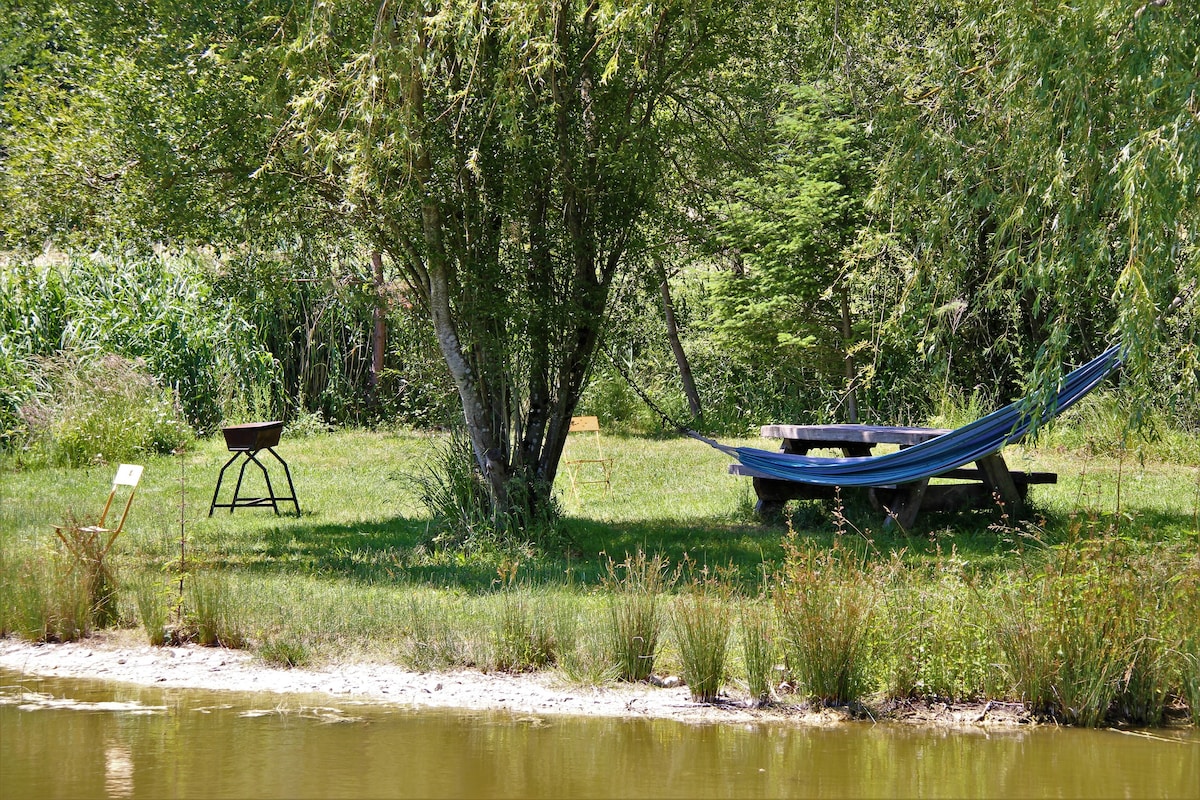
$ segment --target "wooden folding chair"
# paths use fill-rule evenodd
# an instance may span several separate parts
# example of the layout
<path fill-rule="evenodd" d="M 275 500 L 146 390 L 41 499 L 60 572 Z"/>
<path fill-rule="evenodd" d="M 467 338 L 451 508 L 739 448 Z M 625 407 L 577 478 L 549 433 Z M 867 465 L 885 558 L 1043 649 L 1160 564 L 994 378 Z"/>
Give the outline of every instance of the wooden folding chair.
<path fill-rule="evenodd" d="M 606 494 L 611 492 L 611 475 L 614 459 L 604 457 L 602 451 L 598 416 L 580 416 L 571 418 L 569 433 L 580 433 L 593 432 L 595 437 L 596 458 L 588 458 L 574 459 L 564 462 L 568 469 L 568 474 L 576 501 L 579 501 L 578 484 L 604 484 Z M 599 470 L 600 478 L 588 479 L 579 479 L 578 473 L 583 469 L 587 469 L 586 465 L 595 465 Z"/>
<path fill-rule="evenodd" d="M 75 556 L 82 559 L 92 554 L 102 557 L 106 554 L 123 529 L 143 469 L 142 465 L 120 464 L 105 505 L 98 521 L 95 525 L 72 527 L 57 525 L 53 526 L 58 537 Z M 129 487 L 129 493 L 118 524 L 115 528 L 105 527 L 108 513 L 121 486 Z M 97 553 L 95 547 L 96 541 L 107 535 L 107 539 Z M 72 530 L 81 535 L 76 537 L 68 537 L 63 535 L 63 530 Z"/>

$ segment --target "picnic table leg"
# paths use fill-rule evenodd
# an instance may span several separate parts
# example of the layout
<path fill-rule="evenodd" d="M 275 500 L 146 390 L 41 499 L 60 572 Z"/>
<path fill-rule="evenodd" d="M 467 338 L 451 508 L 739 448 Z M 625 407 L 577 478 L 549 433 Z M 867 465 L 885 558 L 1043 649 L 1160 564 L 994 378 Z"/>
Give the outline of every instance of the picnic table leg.
<path fill-rule="evenodd" d="M 1018 489 L 1002 456 L 997 452 L 977 460 L 977 464 L 983 474 L 984 480 L 990 491 L 999 497 L 1011 517 L 1019 517 L 1023 514 L 1024 506 L 1022 494 Z"/>
<path fill-rule="evenodd" d="M 895 496 L 895 507 L 888 511 L 888 516 L 884 523 L 885 529 L 894 522 L 906 531 L 914 525 L 929 484 L 929 477 L 914 482 L 901 485 L 898 489 Z"/>
<path fill-rule="evenodd" d="M 755 477 L 752 481 L 755 492 L 758 499 L 755 506 L 755 514 L 762 520 L 766 522 L 777 522 L 782 518 L 786 503 L 789 498 L 785 496 L 787 492 L 780 492 L 776 486 L 778 482 L 767 479 Z"/>

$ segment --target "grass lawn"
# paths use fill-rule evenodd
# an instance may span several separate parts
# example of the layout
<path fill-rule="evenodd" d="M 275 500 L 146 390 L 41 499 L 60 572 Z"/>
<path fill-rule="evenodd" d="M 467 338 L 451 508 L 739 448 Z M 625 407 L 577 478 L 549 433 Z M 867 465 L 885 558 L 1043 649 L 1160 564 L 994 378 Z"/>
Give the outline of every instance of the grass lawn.
<path fill-rule="evenodd" d="M 185 538 L 185 607 L 227 630 L 219 639 L 240 641 L 281 663 L 354 657 L 396 660 L 423 668 L 461 664 L 495 668 L 537 668 L 555 663 L 576 679 L 595 682 L 612 676 L 603 630 L 635 567 L 630 555 L 660 556 L 663 574 L 690 565 L 653 614 L 666 618 L 684 588 L 690 596 L 720 569 L 719 612 L 733 631 L 731 663 L 742 663 L 748 602 L 775 615 L 771 626 L 785 654 L 792 607 L 784 596 L 809 567 L 845 588 L 857 583 L 896 587 L 866 601 L 875 636 L 866 685 L 894 696 L 937 684 L 946 696 L 1029 696 L 1012 669 L 998 670 L 1004 652 L 987 607 L 1010 595 L 1040 604 L 1021 581 L 1064 541 L 1078 552 L 1111 559 L 1112 547 L 1088 548 L 1087 542 L 1120 540 L 1123 553 L 1154 559 L 1165 575 L 1196 567 L 1200 540 L 1200 467 L 1013 447 L 1005 451 L 1010 465 L 1058 472 L 1058 485 L 1033 487 L 1030 523 L 1002 522 L 997 512 L 925 515 L 909 533 L 882 529 L 880 515 L 868 508 L 847 507 L 843 526 L 823 504 L 802 504 L 792 516 L 791 528 L 759 524 L 749 480 L 727 475 L 728 457 L 691 439 L 604 435 L 604 454 L 615 459 L 611 493 L 592 483 L 573 491 L 564 470 L 557 485 L 570 543 L 566 553 L 444 552 L 431 543 L 428 519 L 409 477 L 422 470 L 440 439 L 432 433 L 353 431 L 284 438 L 277 451 L 289 462 L 303 514 L 299 518 L 259 508 L 208 511 L 217 475 L 228 454 L 219 438 L 200 441 L 184 456 L 150 457 L 124 533 L 108 559 L 117 580 L 120 615 L 130 625 L 147 620 L 146 606 L 177 607 L 181 531 Z M 52 523 L 99 513 L 115 467 L 0 472 L 0 550 L 7 581 L 53 548 Z M 657 663 L 664 671 L 683 668 L 687 654 L 665 632 Z M 594 442 L 590 435 L 571 438 L 565 460 L 594 455 Z M 941 633 L 937 668 L 922 657 L 930 631 Z M 819 555 L 832 549 L 854 554 L 847 572 Z M 248 469 L 242 496 L 263 493 L 260 476 Z M 1180 696 L 1194 677 L 1176 672 L 1171 696 Z M 236 476 L 227 473 L 222 495 L 226 500 Z M 0 632 L 21 626 L 0 619 Z"/>

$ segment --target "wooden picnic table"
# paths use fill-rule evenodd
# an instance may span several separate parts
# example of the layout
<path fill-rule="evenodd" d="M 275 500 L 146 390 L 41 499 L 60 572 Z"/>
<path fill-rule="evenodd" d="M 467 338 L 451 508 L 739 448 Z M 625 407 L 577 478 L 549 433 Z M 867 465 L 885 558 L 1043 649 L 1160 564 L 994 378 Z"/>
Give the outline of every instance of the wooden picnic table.
<path fill-rule="evenodd" d="M 976 460 L 974 468 L 959 468 L 931 477 L 943 479 L 933 485 L 929 477 L 909 483 L 866 487 L 867 497 L 873 507 L 886 513 L 885 526 L 895 521 L 903 530 L 911 527 L 920 511 L 953 510 L 984 507 L 1001 500 L 1010 515 L 1019 516 L 1023 511 L 1029 488 L 1032 483 L 1049 484 L 1058 482 L 1056 473 L 1011 470 L 998 451 Z M 782 439 L 781 452 L 803 455 L 818 449 L 839 450 L 845 457 L 869 456 L 878 444 L 893 444 L 906 448 L 950 431 L 939 428 L 840 424 L 824 425 L 764 425 L 759 432 L 763 438 Z M 828 499 L 847 492 L 848 488 L 799 483 L 771 477 L 735 462 L 729 469 L 731 474 L 751 477 L 757 497 L 756 511 L 764 518 L 778 516 L 789 499 Z"/>

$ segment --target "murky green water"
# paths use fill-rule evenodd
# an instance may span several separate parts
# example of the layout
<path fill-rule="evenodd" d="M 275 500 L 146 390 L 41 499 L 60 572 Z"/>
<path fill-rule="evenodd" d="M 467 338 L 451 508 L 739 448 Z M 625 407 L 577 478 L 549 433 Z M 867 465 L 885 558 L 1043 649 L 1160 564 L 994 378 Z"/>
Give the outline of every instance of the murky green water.
<path fill-rule="evenodd" d="M 614 720 L 412 711 L 346 703 L 327 708 L 319 698 L 144 689 L 81 681 L 38 679 L 0 672 L 0 798 L 187 797 L 323 798 L 416 797 L 913 797 L 1195 797 L 1200 795 L 1200 732 L 1160 731 L 1145 735 L 1043 728 L 1001 733 L 948 733 L 890 725 L 852 725 L 823 730 L 774 725 L 687 725 L 661 720 Z"/>

